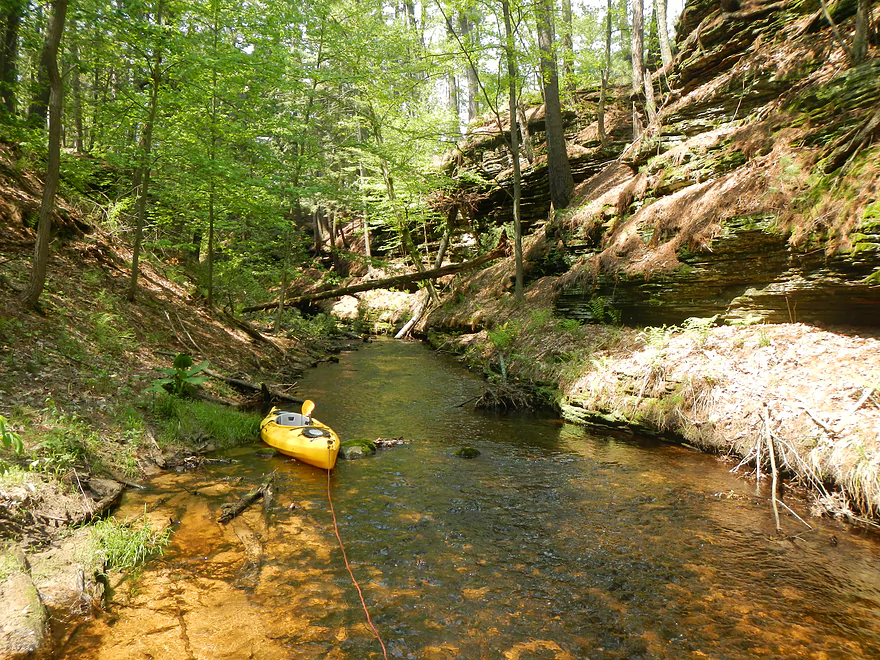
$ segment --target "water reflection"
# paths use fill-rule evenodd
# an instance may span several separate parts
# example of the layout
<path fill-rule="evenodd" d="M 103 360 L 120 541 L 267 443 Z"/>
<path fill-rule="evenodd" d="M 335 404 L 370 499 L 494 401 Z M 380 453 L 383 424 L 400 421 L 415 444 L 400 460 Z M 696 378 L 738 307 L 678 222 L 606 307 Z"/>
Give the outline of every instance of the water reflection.
<path fill-rule="evenodd" d="M 481 380 L 418 345 L 379 342 L 310 373 L 301 385 L 318 403 L 317 415 L 345 437 L 405 437 L 413 442 L 362 461 L 340 462 L 329 481 L 348 555 L 392 658 L 623 658 L 880 657 L 880 578 L 875 537 L 811 520 L 816 529 L 792 540 L 775 537 L 768 506 L 713 458 L 650 440 L 611 438 L 541 417 L 487 415 L 457 405 L 477 394 Z M 120 585 L 110 610 L 75 631 L 58 657 L 329 658 L 381 658 L 337 549 L 326 502 L 326 473 L 281 457 L 266 457 L 258 445 L 230 452 L 236 463 L 201 472 L 160 477 L 148 493 L 130 493 L 121 513 L 149 508 L 180 521 L 171 551 L 136 583 Z M 219 506 L 277 469 L 277 494 L 268 513 L 255 507 L 228 526 L 215 523 Z M 454 459 L 451 451 L 465 443 L 481 450 L 476 460 Z M 785 526 L 792 534 L 806 529 L 789 517 Z"/>

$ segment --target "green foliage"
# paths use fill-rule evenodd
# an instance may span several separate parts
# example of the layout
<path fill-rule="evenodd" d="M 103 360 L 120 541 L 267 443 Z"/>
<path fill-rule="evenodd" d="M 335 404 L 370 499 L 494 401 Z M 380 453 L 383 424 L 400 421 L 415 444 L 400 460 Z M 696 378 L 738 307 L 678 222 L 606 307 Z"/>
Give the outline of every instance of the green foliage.
<path fill-rule="evenodd" d="M 488 338 L 492 345 L 500 351 L 504 351 L 510 347 L 519 333 L 518 325 L 514 322 L 509 321 L 495 327 L 494 329 L 487 332 Z"/>
<path fill-rule="evenodd" d="M 46 407 L 40 413 L 42 425 L 39 435 L 39 440 L 31 449 L 32 458 L 29 466 L 31 470 L 58 476 L 66 474 L 72 469 L 83 464 L 87 456 L 95 463 L 101 463 L 92 450 L 100 443 L 97 431 L 81 418 L 73 414 L 66 413 L 55 405 L 54 401 L 48 399 Z"/>
<path fill-rule="evenodd" d="M 258 438 L 260 418 L 253 414 L 244 413 L 224 406 L 208 402 L 182 399 L 164 393 L 154 400 L 152 408 L 158 425 L 157 440 L 162 445 L 177 443 L 192 443 L 210 439 L 217 447 L 229 447 L 252 442 Z"/>
<path fill-rule="evenodd" d="M 694 338 L 698 345 L 703 346 L 707 343 L 710 328 L 717 325 L 718 314 L 711 317 L 691 317 L 685 320 L 682 324 L 682 329 L 689 335 Z"/>
<path fill-rule="evenodd" d="M 335 318 L 330 314 L 322 312 L 310 317 L 304 316 L 296 309 L 285 312 L 283 323 L 284 327 L 288 328 L 287 336 L 315 340 L 333 337 L 338 334 L 338 324 Z M 369 319 L 364 318 L 361 324 L 365 326 L 369 323 Z M 359 315 L 363 308 L 359 307 Z"/>
<path fill-rule="evenodd" d="M 596 296 L 589 301 L 590 314 L 597 323 L 604 323 L 612 325 L 620 325 L 622 318 L 622 312 L 613 306 L 609 300 L 601 296 Z"/>
<path fill-rule="evenodd" d="M 198 375 L 210 366 L 209 360 L 194 366 L 192 358 L 188 354 L 180 353 L 175 358 L 172 367 L 159 369 L 166 377 L 155 379 L 148 391 L 157 392 L 167 392 L 178 397 L 190 396 L 196 392 L 197 386 L 207 381 L 207 375 Z"/>
<path fill-rule="evenodd" d="M 661 350 L 666 347 L 670 338 L 680 329 L 675 326 L 668 326 L 664 325 L 660 327 L 646 327 L 641 331 L 640 335 L 645 341 L 647 346 Z"/>
<path fill-rule="evenodd" d="M 90 527 L 91 536 L 93 540 L 95 557 L 104 567 L 104 571 L 130 571 L 154 556 L 161 556 L 169 543 L 172 529 L 168 527 L 161 530 L 155 528 L 145 516 L 129 522 L 121 522 L 113 518 L 108 518 L 97 522 Z"/>
<path fill-rule="evenodd" d="M 24 446 L 20 435 L 13 430 L 8 424 L 8 420 L 4 416 L 0 415 L 0 444 L 5 449 L 20 455 L 24 452 Z"/>

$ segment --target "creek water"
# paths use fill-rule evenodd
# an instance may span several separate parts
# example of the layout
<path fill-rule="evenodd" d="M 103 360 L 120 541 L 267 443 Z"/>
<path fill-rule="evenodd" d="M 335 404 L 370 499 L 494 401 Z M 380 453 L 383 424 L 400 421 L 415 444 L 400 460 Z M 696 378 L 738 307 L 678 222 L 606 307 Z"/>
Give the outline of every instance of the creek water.
<path fill-rule="evenodd" d="M 610 437 L 548 418 L 480 413 L 462 404 L 480 391 L 482 379 L 418 344 L 381 341 L 342 355 L 339 363 L 319 366 L 300 382 L 300 391 L 317 401 L 316 417 L 334 427 L 342 438 L 402 437 L 412 442 L 358 461 L 339 461 L 328 481 L 347 555 L 374 622 L 392 658 L 538 659 L 611 658 L 875 658 L 880 656 L 880 543 L 874 534 L 811 518 L 812 532 L 790 515 L 782 516 L 787 537 L 776 536 L 769 501 L 715 458 L 647 439 Z M 151 517 L 172 521 L 176 532 L 165 556 L 148 564 L 139 577 L 117 584 L 105 611 L 64 631 L 58 658 L 382 658 L 382 648 L 371 631 L 337 545 L 327 501 L 328 473 L 277 455 L 257 442 L 225 453 L 234 463 L 156 477 L 145 491 L 129 492 L 117 515 L 130 516 L 147 510 Z M 245 492 L 276 470 L 276 493 L 267 511 L 256 505 L 227 526 L 216 523 L 220 505 Z M 469 461 L 453 455 L 463 444 L 477 448 L 481 455 Z"/>

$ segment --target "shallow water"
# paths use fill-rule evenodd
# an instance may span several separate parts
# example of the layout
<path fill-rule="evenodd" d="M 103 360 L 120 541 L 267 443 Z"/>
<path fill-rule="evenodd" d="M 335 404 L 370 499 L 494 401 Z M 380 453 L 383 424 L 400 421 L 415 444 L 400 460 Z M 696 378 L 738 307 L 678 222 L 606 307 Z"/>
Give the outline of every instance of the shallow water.
<path fill-rule="evenodd" d="M 405 437 L 411 445 L 383 450 L 371 459 L 339 463 L 328 480 L 345 548 L 375 624 L 392 658 L 493 658 L 516 659 L 749 657 L 880 658 L 880 543 L 875 535 L 810 518 L 813 532 L 789 515 L 782 522 L 791 539 L 775 536 L 770 504 L 715 458 L 645 439 L 609 437 L 543 417 L 482 414 L 460 404 L 478 393 L 483 382 L 451 360 L 416 344 L 377 342 L 308 373 L 299 388 L 318 403 L 315 415 L 345 438 Z M 337 546 L 327 502 L 327 473 L 276 455 L 258 443 L 227 453 L 236 462 L 190 473 L 161 475 L 147 491 L 128 493 L 118 515 L 134 515 L 146 508 L 155 519 L 171 519 L 177 531 L 165 557 L 148 565 L 140 579 L 119 584 L 105 613 L 68 630 L 59 658 L 382 658 L 382 648 L 371 632 Z M 241 495 L 275 469 L 276 492 L 268 511 L 256 506 L 227 526 L 216 523 L 220 505 Z M 470 461 L 452 454 L 463 444 L 478 448 L 482 455 Z"/>

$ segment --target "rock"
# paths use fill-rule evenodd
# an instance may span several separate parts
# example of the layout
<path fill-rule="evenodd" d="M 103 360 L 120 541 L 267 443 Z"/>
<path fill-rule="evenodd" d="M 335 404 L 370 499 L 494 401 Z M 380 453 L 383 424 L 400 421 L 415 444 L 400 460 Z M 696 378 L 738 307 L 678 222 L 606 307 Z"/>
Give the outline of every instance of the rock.
<path fill-rule="evenodd" d="M 47 638 L 47 613 L 29 573 L 27 563 L 22 552 L 16 551 L 0 554 L 0 568 L 10 573 L 0 584 L 0 657 L 12 659 L 31 657 L 42 648 Z"/>
<path fill-rule="evenodd" d="M 482 453 L 475 448 L 469 446 L 465 446 L 458 449 L 454 452 L 454 455 L 460 458 L 467 459 L 472 459 L 477 457 Z"/>
<path fill-rule="evenodd" d="M 340 447 L 339 458 L 346 460 L 355 460 L 365 458 L 375 453 L 375 449 L 373 449 L 367 445 L 358 443 L 359 444 L 353 444 L 343 445 Z"/>

